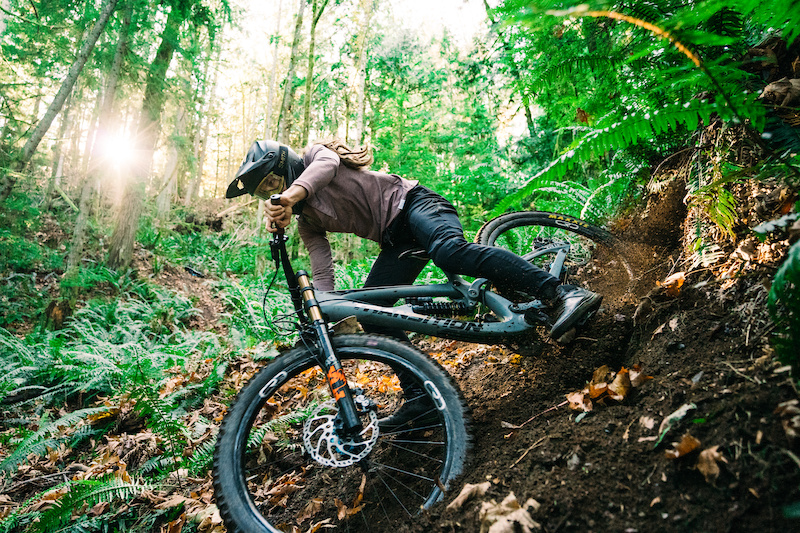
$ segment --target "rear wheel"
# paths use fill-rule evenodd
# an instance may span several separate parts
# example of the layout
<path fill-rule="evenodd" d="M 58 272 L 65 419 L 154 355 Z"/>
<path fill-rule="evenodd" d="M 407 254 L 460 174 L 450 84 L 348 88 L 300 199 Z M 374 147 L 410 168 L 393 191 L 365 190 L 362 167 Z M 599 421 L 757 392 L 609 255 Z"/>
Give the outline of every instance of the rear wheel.
<path fill-rule="evenodd" d="M 476 242 L 486 245 L 501 247 L 511 251 L 532 263 L 558 276 L 563 283 L 572 283 L 605 295 L 610 293 L 617 294 L 626 291 L 633 278 L 633 271 L 622 253 L 618 239 L 605 230 L 575 217 L 547 212 L 528 211 L 503 214 L 485 223 L 480 229 L 476 237 Z"/>
<path fill-rule="evenodd" d="M 330 395 L 324 374 L 307 348 L 297 348 L 276 359 L 250 380 L 231 405 L 221 427 L 214 459 L 215 498 L 228 531 L 245 533 L 316 530 L 324 525 L 335 526 L 341 531 L 366 531 L 388 527 L 411 518 L 443 497 L 451 481 L 463 471 L 469 445 L 469 420 L 464 403 L 451 378 L 440 366 L 414 347 L 382 336 L 348 335 L 333 338 L 333 343 L 355 396 L 364 428 L 359 436 L 344 437 L 337 429 L 337 408 Z M 402 404 L 415 402 L 428 407 L 408 423 L 382 432 L 377 420 L 395 412 Z M 404 379 L 413 381 L 419 397 L 405 399 L 396 372 L 405 374 Z"/>

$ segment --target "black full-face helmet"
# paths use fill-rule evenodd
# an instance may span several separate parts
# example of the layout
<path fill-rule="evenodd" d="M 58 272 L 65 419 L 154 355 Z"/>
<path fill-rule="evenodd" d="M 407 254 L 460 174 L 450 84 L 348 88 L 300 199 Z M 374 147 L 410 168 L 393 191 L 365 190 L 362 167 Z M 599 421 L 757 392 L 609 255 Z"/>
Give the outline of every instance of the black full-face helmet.
<path fill-rule="evenodd" d="M 277 142 L 269 140 L 261 140 L 253 143 L 249 149 L 243 162 L 234 179 L 229 185 L 226 192 L 226 198 L 234 198 L 247 193 L 266 199 L 274 192 L 280 192 L 291 185 L 296 178 L 304 171 L 304 165 L 302 159 L 290 148 Z M 274 185 L 277 178 L 282 178 L 283 182 L 277 191 Z"/>

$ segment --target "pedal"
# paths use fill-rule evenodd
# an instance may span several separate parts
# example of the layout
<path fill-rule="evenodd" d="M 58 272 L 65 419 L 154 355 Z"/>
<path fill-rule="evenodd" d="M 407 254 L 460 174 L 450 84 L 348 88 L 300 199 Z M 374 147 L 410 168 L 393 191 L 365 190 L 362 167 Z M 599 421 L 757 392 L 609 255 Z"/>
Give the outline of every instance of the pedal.
<path fill-rule="evenodd" d="M 524 311 L 524 318 L 527 323 L 531 325 L 543 325 L 548 327 L 552 327 L 552 322 L 550 317 L 544 312 L 542 308 L 534 307 Z"/>

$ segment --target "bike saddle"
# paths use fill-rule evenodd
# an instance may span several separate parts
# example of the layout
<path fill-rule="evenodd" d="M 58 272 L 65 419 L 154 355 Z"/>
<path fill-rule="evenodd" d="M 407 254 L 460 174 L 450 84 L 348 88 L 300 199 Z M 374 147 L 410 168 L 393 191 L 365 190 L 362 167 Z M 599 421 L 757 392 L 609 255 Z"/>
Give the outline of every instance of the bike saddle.
<path fill-rule="evenodd" d="M 415 259 L 429 262 L 430 258 L 425 249 L 421 248 L 411 248 L 400 253 L 398 257 L 400 259 Z"/>

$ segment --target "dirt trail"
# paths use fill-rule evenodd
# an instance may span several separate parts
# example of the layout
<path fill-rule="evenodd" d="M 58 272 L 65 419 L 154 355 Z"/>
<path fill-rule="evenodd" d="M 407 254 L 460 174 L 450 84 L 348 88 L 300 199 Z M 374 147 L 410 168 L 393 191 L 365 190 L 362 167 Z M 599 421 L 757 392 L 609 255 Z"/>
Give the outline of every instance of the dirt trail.
<path fill-rule="evenodd" d="M 520 356 L 504 346 L 488 347 L 448 341 L 426 340 L 420 346 L 441 361 L 456 377 L 473 411 L 475 443 L 471 466 L 444 503 L 400 531 L 481 531 L 481 506 L 514 494 L 521 505 L 531 497 L 542 506 L 528 514 L 546 531 L 795 531 L 800 525 L 783 517 L 782 506 L 800 501 L 800 463 L 775 411 L 779 403 L 797 397 L 787 370 L 775 362 L 767 340 L 771 328 L 766 309 L 769 270 L 756 270 L 732 279 L 718 280 L 703 270 L 690 275 L 678 295 L 669 296 L 654 283 L 668 276 L 677 261 L 684 211 L 678 186 L 622 230 L 634 255 L 637 278 L 632 290 L 606 296 L 603 310 L 570 346 L 545 345 L 539 357 Z M 633 391 L 624 401 L 598 405 L 586 416 L 561 405 L 567 393 L 580 390 L 599 366 L 608 365 L 613 371 L 639 363 L 654 378 Z M 489 491 L 454 510 L 444 509 L 465 484 L 476 484 L 490 481 Z M 676 459 L 665 456 L 686 433 L 700 441 L 696 450 Z M 661 421 L 683 407 L 686 413 L 657 444 Z M 712 449 L 702 455 L 720 468 L 718 476 L 701 472 L 709 462 L 700 460 L 701 451 Z M 519 525 L 502 531 L 528 531 Z"/>

